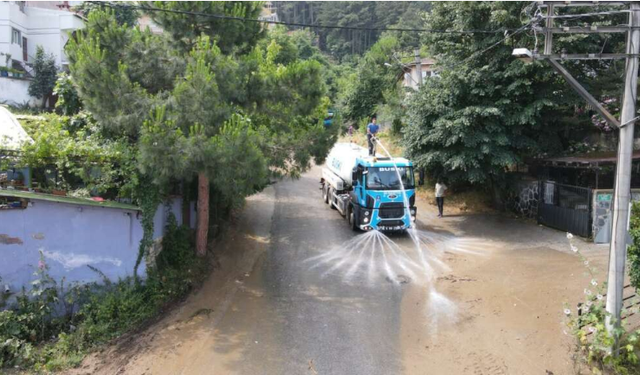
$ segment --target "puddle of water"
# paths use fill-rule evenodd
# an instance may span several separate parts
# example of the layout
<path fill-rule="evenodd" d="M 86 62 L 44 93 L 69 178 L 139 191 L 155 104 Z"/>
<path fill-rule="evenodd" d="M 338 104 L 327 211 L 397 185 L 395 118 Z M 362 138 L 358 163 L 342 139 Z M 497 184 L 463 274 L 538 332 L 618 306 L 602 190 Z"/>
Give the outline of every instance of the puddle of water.
<path fill-rule="evenodd" d="M 428 294 L 428 301 L 426 315 L 427 315 L 429 331 L 432 335 L 437 335 L 439 327 L 443 324 L 454 324 L 458 318 L 458 308 L 455 303 L 437 291 L 434 287 L 430 287 Z"/>

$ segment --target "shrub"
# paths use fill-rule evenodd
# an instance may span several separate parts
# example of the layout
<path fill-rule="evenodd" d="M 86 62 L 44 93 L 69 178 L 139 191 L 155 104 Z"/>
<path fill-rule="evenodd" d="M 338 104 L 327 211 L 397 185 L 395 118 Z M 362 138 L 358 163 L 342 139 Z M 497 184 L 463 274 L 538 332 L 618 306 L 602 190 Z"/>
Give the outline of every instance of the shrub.
<path fill-rule="evenodd" d="M 628 254 L 629 274 L 631 283 L 637 290 L 640 286 L 640 202 L 633 202 L 631 214 L 630 227 L 629 232 L 633 243 L 628 247 Z"/>
<path fill-rule="evenodd" d="M 570 242 L 571 249 L 578 254 L 591 278 L 590 285 L 584 289 L 585 302 L 580 304 L 580 313 L 577 313 L 566 305 L 564 312 L 567 317 L 567 325 L 577 340 L 577 355 L 576 359 L 579 364 L 586 364 L 592 373 L 597 374 L 607 373 L 620 374 L 635 374 L 639 373 L 638 359 L 640 331 L 628 331 L 623 324 L 609 332 L 606 327 L 606 320 L 610 315 L 605 308 L 605 298 L 606 284 L 599 284 L 595 278 L 595 270 L 589 265 L 589 261 L 582 255 L 574 244 Z M 618 341 L 617 353 L 614 353 L 614 345 Z M 572 241 L 573 235 L 567 234 L 568 240 Z M 638 301 L 629 301 L 633 307 Z M 638 313 L 638 308 L 634 307 L 634 312 Z"/>

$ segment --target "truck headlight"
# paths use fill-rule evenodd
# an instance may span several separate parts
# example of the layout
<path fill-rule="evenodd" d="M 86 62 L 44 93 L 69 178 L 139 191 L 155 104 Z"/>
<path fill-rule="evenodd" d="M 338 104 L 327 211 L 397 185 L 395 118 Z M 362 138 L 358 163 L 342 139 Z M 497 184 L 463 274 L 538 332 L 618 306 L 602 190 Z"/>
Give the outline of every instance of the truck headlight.
<path fill-rule="evenodd" d="M 370 212 L 369 211 L 365 211 L 364 214 L 365 216 L 369 216 L 370 214 Z"/>
<path fill-rule="evenodd" d="M 365 217 L 363 221 L 364 223 L 368 223 L 369 222 L 369 218 L 367 217 Z"/>
<path fill-rule="evenodd" d="M 416 221 L 416 217 L 414 216 L 412 216 L 411 219 L 411 221 L 415 222 Z"/>
<path fill-rule="evenodd" d="M 416 215 L 416 211 L 417 210 L 413 209 L 411 210 L 410 211 L 411 215 L 414 216 Z"/>

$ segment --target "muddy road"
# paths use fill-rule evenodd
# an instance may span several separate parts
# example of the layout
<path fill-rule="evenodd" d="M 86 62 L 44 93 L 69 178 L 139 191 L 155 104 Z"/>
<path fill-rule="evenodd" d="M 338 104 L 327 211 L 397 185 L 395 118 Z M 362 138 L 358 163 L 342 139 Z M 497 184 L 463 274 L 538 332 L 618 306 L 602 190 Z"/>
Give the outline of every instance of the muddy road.
<path fill-rule="evenodd" d="M 281 181 L 250 199 L 231 231 L 215 245 L 220 255 L 220 266 L 199 290 L 154 326 L 88 358 L 74 374 L 512 374 L 571 374 L 571 339 L 563 333 L 563 302 L 575 306 L 588 282 L 579 259 L 569 249 L 565 234 L 498 216 L 475 216 L 453 215 L 437 220 L 430 204 L 419 202 L 419 228 L 414 239 L 407 235 L 387 237 L 370 234 L 354 234 L 340 215 L 322 202 L 318 184 L 320 168 L 316 167 L 297 181 Z M 605 268 L 607 249 L 583 243 L 580 250 L 595 264 Z"/>

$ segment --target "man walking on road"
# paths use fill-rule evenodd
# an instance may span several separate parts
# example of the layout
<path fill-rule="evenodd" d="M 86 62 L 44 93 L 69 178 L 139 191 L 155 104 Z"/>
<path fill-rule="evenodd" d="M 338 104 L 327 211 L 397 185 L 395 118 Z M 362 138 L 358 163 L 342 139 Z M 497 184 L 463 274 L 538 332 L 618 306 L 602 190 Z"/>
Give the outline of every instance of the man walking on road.
<path fill-rule="evenodd" d="M 371 121 L 372 122 L 367 125 L 367 135 L 369 150 L 369 155 L 371 156 L 375 156 L 374 153 L 374 142 L 372 138 L 377 134 L 379 130 L 379 126 L 376 123 L 376 117 L 373 117 Z"/>
<path fill-rule="evenodd" d="M 439 212 L 438 217 L 443 217 L 443 212 L 444 200 L 445 192 L 448 188 L 439 178 L 436 184 L 435 188 L 435 192 L 436 200 Z"/>

